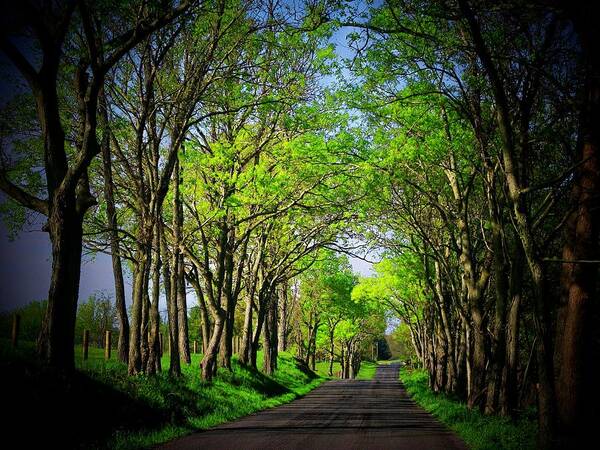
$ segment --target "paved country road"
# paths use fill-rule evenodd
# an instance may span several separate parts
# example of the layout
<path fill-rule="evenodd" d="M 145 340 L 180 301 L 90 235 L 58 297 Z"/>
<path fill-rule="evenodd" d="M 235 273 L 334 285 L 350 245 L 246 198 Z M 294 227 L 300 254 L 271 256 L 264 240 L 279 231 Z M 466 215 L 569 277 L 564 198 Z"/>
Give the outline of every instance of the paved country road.
<path fill-rule="evenodd" d="M 165 450 L 183 449 L 222 450 L 280 450 L 294 449 L 311 450 L 315 449 L 336 450 L 404 449 L 411 450 L 467 450 L 466 445 L 452 433 L 410 399 L 398 379 L 399 365 L 380 365 L 373 380 L 339 380 L 327 382 L 300 399 L 286 405 L 256 413 L 239 420 L 169 442 L 159 448 Z"/>

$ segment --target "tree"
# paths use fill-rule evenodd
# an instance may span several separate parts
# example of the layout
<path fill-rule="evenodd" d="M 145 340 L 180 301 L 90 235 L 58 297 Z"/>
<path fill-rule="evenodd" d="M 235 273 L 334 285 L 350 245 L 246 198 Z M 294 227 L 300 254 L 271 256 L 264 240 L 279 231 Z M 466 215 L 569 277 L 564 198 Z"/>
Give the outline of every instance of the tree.
<path fill-rule="evenodd" d="M 26 81 L 34 97 L 43 143 L 46 200 L 39 198 L 39 192 L 32 192 L 10 178 L 9 168 L 4 167 L 0 173 L 0 188 L 24 207 L 34 210 L 48 218 L 45 228 L 49 233 L 52 246 L 52 275 L 48 298 L 48 308 L 38 343 L 39 352 L 48 364 L 56 368 L 69 371 L 74 368 L 73 344 L 82 248 L 83 219 L 88 209 L 96 202 L 89 190 L 88 168 L 100 149 L 97 139 L 98 101 L 107 72 L 129 51 L 150 34 L 175 19 L 190 7 L 186 1 L 173 8 L 167 5 L 165 9 L 152 11 L 129 22 L 129 17 L 123 17 L 124 26 L 113 35 L 107 28 L 98 25 L 97 17 L 108 17 L 110 9 L 105 5 L 101 8 L 93 8 L 86 1 L 38 5 L 13 5 L 10 16 L 20 18 L 12 27 L 2 32 L 1 48 Z M 74 101 L 78 112 L 71 123 L 63 123 L 60 110 L 61 96 L 60 88 L 63 75 L 68 76 L 75 89 Z M 36 57 L 42 62 L 38 68 L 10 38 L 21 35 L 24 30 L 33 30 L 30 43 L 40 49 Z M 75 145 L 66 140 L 67 134 L 73 133 Z M 75 63 L 67 63 L 67 55 L 74 58 Z M 111 14 L 123 12 L 116 9 Z"/>

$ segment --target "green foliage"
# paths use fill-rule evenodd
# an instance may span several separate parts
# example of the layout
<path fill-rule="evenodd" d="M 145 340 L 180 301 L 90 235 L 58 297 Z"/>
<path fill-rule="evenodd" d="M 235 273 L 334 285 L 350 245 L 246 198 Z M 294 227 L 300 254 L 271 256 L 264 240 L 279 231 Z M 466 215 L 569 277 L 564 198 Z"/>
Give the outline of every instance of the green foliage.
<path fill-rule="evenodd" d="M 406 251 L 394 258 L 385 258 L 373 266 L 376 273 L 375 277 L 362 278 L 352 294 L 357 298 L 361 298 L 378 304 L 404 321 L 410 323 L 419 317 L 422 311 L 418 306 L 424 304 L 426 297 L 423 284 L 424 280 L 424 270 L 419 258 L 413 253 Z"/>
<path fill-rule="evenodd" d="M 390 336 L 392 349 L 402 361 L 410 360 L 414 363 L 418 363 L 418 359 L 414 347 L 410 333 L 410 327 L 402 321 L 393 331 Z"/>
<path fill-rule="evenodd" d="M 486 416 L 478 411 L 469 409 L 465 404 L 446 395 L 433 393 L 428 387 L 428 374 L 423 370 L 401 369 L 400 378 L 411 397 L 420 405 L 453 430 L 474 450 L 520 450 L 536 448 L 536 440 L 537 426 L 535 420 L 529 417 L 524 417 L 514 421 L 510 419 L 496 416 Z"/>
<path fill-rule="evenodd" d="M 7 339 L 11 337 L 13 318 L 14 314 L 20 314 L 20 326 L 19 341 L 36 341 L 39 334 L 47 306 L 47 301 L 33 301 L 27 305 L 12 311 L 0 314 L 0 329 L 1 337 Z"/>
<path fill-rule="evenodd" d="M 113 336 L 118 332 L 117 323 L 117 313 L 114 301 L 106 292 L 101 291 L 94 293 L 86 300 L 78 304 L 75 333 L 76 342 L 81 343 L 84 330 L 90 331 L 90 342 L 95 344 L 99 347 L 103 347 L 105 331 L 113 331 Z M 117 340 L 113 339 L 114 343 Z"/>

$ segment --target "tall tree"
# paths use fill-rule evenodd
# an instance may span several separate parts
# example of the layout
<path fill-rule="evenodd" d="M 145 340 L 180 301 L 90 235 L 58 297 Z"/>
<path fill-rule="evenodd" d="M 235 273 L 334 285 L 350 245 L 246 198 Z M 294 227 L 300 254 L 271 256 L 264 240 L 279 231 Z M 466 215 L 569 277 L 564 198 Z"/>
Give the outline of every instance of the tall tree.
<path fill-rule="evenodd" d="M 26 4 L 12 5 L 11 17 L 19 18 L 10 29 L 3 29 L 1 44 L 2 50 L 26 80 L 35 100 L 44 145 L 45 199 L 39 198 L 37 192 L 28 192 L 27 187 L 11 180 L 8 169 L 3 168 L 0 178 L 0 188 L 23 206 L 46 216 L 48 220 L 46 226 L 52 245 L 52 275 L 48 298 L 48 309 L 38 343 L 39 352 L 48 364 L 59 369 L 73 370 L 73 345 L 75 318 L 78 295 L 82 246 L 82 226 L 85 213 L 96 201 L 89 192 L 88 167 L 101 148 L 97 140 L 98 100 L 107 72 L 129 51 L 153 32 L 171 22 L 191 6 L 187 1 L 172 8 L 170 4 L 132 20 L 124 15 L 124 27 L 112 35 L 107 28 L 98 24 L 98 17 L 109 17 L 109 8 L 94 7 L 85 1 L 64 3 L 44 2 L 40 5 Z M 77 114 L 72 122 L 64 123 L 60 110 L 60 85 L 65 67 L 73 68 L 69 74 L 73 85 Z M 42 62 L 38 65 L 32 61 L 26 50 L 15 44 L 12 37 L 21 35 L 25 30 L 33 30 L 29 42 L 41 50 L 33 57 Z M 73 150 L 66 141 L 66 131 L 75 133 L 75 144 Z M 67 54 L 73 45 L 76 63 L 67 65 Z M 111 14 L 124 12 L 116 9 Z"/>

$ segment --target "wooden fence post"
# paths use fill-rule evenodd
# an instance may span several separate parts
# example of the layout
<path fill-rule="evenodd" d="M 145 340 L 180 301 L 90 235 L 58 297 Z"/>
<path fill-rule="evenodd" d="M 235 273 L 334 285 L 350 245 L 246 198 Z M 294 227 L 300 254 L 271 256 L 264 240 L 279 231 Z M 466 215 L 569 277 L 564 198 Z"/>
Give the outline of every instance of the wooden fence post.
<path fill-rule="evenodd" d="M 194 340 L 193 343 L 193 353 L 196 354 L 198 353 L 198 344 L 197 340 Z"/>
<path fill-rule="evenodd" d="M 105 337 L 105 358 L 106 360 L 110 359 L 111 355 L 111 334 L 112 334 L 110 330 L 106 330 Z"/>
<path fill-rule="evenodd" d="M 88 358 L 89 337 L 89 330 L 84 330 L 83 339 L 83 360 L 87 360 Z"/>
<path fill-rule="evenodd" d="M 18 337 L 20 330 L 20 315 L 18 314 L 14 314 L 13 318 L 12 329 L 12 346 L 13 348 L 17 348 L 18 342 Z"/>

